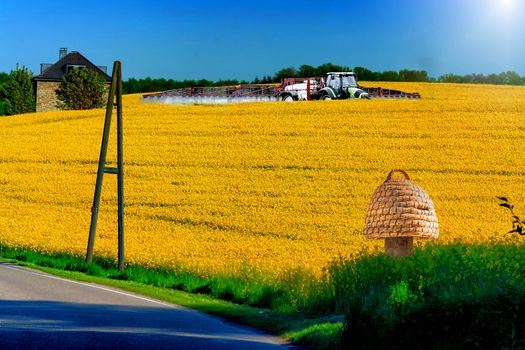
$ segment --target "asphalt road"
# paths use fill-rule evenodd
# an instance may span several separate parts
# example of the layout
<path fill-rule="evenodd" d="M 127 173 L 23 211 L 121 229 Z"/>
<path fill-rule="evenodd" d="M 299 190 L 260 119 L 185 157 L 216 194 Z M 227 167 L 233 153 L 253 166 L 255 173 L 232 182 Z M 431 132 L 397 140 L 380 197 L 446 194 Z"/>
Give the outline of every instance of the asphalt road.
<path fill-rule="evenodd" d="M 0 261 L 0 349 L 113 349 L 224 349 L 283 350 L 293 348 L 286 345 L 282 339 L 245 327 L 236 325 L 215 317 L 184 308 L 120 290 L 99 285 L 68 280 Z"/>

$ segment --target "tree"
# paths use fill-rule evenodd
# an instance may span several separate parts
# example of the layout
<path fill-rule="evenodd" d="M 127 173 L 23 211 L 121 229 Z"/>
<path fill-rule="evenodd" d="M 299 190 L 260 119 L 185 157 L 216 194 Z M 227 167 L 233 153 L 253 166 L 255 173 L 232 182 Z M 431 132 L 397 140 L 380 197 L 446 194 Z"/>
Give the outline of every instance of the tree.
<path fill-rule="evenodd" d="M 506 71 L 508 72 L 503 72 L 498 75 L 499 84 L 514 85 L 520 85 L 521 83 L 521 77 L 516 72 L 512 71 Z"/>
<path fill-rule="evenodd" d="M 329 72 L 341 72 L 350 71 L 350 68 L 345 66 L 341 66 L 332 64 L 333 63 L 328 62 L 321 65 L 316 68 L 318 76 L 325 76 Z"/>
<path fill-rule="evenodd" d="M 280 82 L 282 78 L 292 78 L 297 77 L 297 72 L 295 68 L 293 67 L 289 67 L 282 69 L 277 72 L 274 77 L 274 81 Z"/>
<path fill-rule="evenodd" d="M 428 80 L 428 73 L 425 71 L 408 70 L 404 69 L 399 71 L 399 77 L 401 81 L 410 82 L 427 82 Z"/>
<path fill-rule="evenodd" d="M 262 78 L 260 83 L 263 84 L 271 83 L 274 82 L 273 78 L 270 76 L 263 76 L 263 78 Z"/>
<path fill-rule="evenodd" d="M 313 66 L 304 64 L 300 66 L 298 71 L 297 73 L 298 77 L 305 77 L 303 78 L 313 77 L 317 76 L 317 70 Z"/>
<path fill-rule="evenodd" d="M 459 75 L 450 73 L 451 74 L 445 74 L 440 76 L 438 79 L 439 82 L 454 83 L 464 83 L 464 77 Z"/>
<path fill-rule="evenodd" d="M 59 87 L 56 91 L 58 101 L 57 106 L 60 109 L 75 110 L 98 108 L 103 107 L 105 103 L 104 98 L 104 94 L 106 91 L 106 81 L 94 70 L 87 68 L 78 68 L 71 71 L 63 77 Z"/>
<path fill-rule="evenodd" d="M 383 72 L 377 74 L 379 80 L 382 81 L 400 81 L 400 77 L 398 72 L 394 71 L 383 71 Z"/>
<path fill-rule="evenodd" d="M 378 79 L 378 74 L 366 68 L 358 66 L 359 67 L 355 67 L 353 71 L 357 74 L 358 79 L 364 81 L 377 81 Z"/>
<path fill-rule="evenodd" d="M 222 79 L 213 83 L 214 86 L 233 86 L 241 84 L 245 84 L 247 82 L 239 82 L 238 80 L 234 79 L 230 79 L 222 80 Z"/>
<path fill-rule="evenodd" d="M 35 111 L 35 98 L 31 81 L 32 73 L 25 67 L 19 68 L 17 63 L 16 69 L 10 72 L 10 73 L 5 80 L 4 84 L 0 87 L 0 106 L 2 104 L 3 114 L 8 115 L 12 115 L 33 112 Z"/>
<path fill-rule="evenodd" d="M 9 75 L 7 73 L 1 72 L 0 73 L 0 85 L 1 85 L 8 79 Z"/>

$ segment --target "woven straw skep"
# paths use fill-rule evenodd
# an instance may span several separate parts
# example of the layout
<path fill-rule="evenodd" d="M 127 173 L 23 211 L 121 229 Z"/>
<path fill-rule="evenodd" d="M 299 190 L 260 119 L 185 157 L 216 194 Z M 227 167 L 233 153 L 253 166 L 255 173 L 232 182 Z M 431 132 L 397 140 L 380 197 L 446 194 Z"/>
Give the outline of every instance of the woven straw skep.
<path fill-rule="evenodd" d="M 376 189 L 369 206 L 365 224 L 365 237 L 369 239 L 376 239 L 402 237 L 413 237 L 416 239 L 436 239 L 439 234 L 438 222 L 432 201 L 427 193 L 421 188 L 412 183 L 407 173 L 401 170 L 392 170 L 383 184 Z M 406 178 L 392 178 L 393 172 L 401 172 Z"/>

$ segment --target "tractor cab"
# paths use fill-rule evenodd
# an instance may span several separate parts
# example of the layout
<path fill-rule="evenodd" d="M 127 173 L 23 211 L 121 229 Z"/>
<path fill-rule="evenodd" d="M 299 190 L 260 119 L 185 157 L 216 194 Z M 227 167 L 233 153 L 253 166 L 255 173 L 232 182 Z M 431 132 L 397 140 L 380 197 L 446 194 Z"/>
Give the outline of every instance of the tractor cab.
<path fill-rule="evenodd" d="M 327 73 L 326 86 L 328 88 L 328 92 L 331 98 L 343 99 L 352 98 L 369 98 L 367 93 L 360 89 L 357 82 L 357 78 L 354 72 L 330 72 Z"/>
<path fill-rule="evenodd" d="M 355 73 L 351 72 L 328 72 L 327 75 L 327 85 L 337 91 L 341 89 L 345 89 L 349 87 L 357 87 L 357 79 Z"/>

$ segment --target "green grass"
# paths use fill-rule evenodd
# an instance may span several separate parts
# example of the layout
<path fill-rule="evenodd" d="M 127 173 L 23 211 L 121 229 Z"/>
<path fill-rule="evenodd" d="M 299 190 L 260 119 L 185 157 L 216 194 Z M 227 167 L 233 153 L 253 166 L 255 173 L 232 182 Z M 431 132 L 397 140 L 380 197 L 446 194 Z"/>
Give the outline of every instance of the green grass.
<path fill-rule="evenodd" d="M 308 276 L 298 272 L 292 272 L 289 277 L 280 281 L 274 285 L 254 271 L 246 271 L 242 277 L 224 276 L 203 277 L 194 275 L 187 271 L 179 270 L 151 269 L 136 265 L 127 266 L 124 272 L 117 269 L 114 260 L 94 257 L 92 264 L 86 264 L 83 257 L 64 253 L 48 254 L 21 247 L 16 248 L 0 245 L 0 258 L 4 261 L 12 262 L 66 278 L 106 285 L 119 288 L 222 317 L 232 321 L 264 330 L 284 337 L 295 343 L 314 349 L 332 349 L 337 348 L 343 324 L 343 316 L 325 315 L 312 312 L 304 313 L 296 309 L 306 303 L 294 301 L 301 296 L 296 292 L 286 290 L 285 284 L 295 282 L 309 285 Z M 313 297 L 304 298 L 314 304 Z"/>
<path fill-rule="evenodd" d="M 94 257 L 92 264 L 86 264 L 83 257 L 64 253 L 46 254 L 29 249 L 8 247 L 0 245 L 0 256 L 23 262 L 26 261 L 42 267 L 50 267 L 61 270 L 82 272 L 88 275 L 117 280 L 133 281 L 147 285 L 193 293 L 204 294 L 219 299 L 261 308 L 265 308 L 284 313 L 301 313 L 311 316 L 324 315 L 327 311 L 332 311 L 333 301 L 333 292 L 327 282 L 300 270 L 292 270 L 276 279 L 247 267 L 238 275 L 227 275 L 199 276 L 194 273 L 183 268 L 166 269 L 160 268 L 148 268 L 138 265 L 128 265 L 124 271 L 118 270 L 114 261 L 110 259 Z"/>
<path fill-rule="evenodd" d="M 421 349 L 525 349 L 525 324 L 521 317 L 525 312 L 525 245 L 491 245 L 483 246 L 452 244 L 444 246 L 435 245 L 416 250 L 414 255 L 406 258 L 393 258 L 382 255 L 364 257 L 354 261 L 340 261 L 332 265 L 330 273 L 336 296 L 336 310 L 347 315 L 342 342 L 344 347 L 355 349 L 402 349 L 406 348 Z"/>
<path fill-rule="evenodd" d="M 523 277 L 525 266 L 525 245 L 492 245 L 482 246 L 458 244 L 428 246 L 423 249 L 416 249 L 414 255 L 403 259 L 389 257 L 384 255 L 366 256 L 354 261 L 339 261 L 331 265 L 330 276 L 335 289 L 336 301 L 335 309 L 342 313 L 357 307 L 364 310 L 380 310 L 386 314 L 398 306 L 436 301 L 445 303 L 463 300 L 479 300 L 504 290 L 511 290 L 525 292 L 525 281 Z"/>
<path fill-rule="evenodd" d="M 300 270 L 292 270 L 278 278 L 263 274 L 247 267 L 237 275 L 199 276 L 183 269 L 150 269 L 137 265 L 128 266 L 124 272 L 117 270 L 113 260 L 97 258 L 89 265 L 85 264 L 83 257 L 64 254 L 49 255 L 26 249 L 0 246 L 0 256 L 18 261 L 66 277 L 106 284 L 224 317 L 230 320 L 263 329 L 314 349 L 334 349 L 340 347 L 361 348 L 381 343 L 400 348 L 408 346 L 426 348 L 430 346 L 424 339 L 446 340 L 436 348 L 478 348 L 475 344 L 488 344 L 487 335 L 491 335 L 495 348 L 519 348 L 519 343 L 525 345 L 525 325 L 518 316 L 525 313 L 525 244 L 480 246 L 460 244 L 431 245 L 416 248 L 414 255 L 406 258 L 392 258 L 381 254 L 365 256 L 352 261 L 338 260 L 330 265 L 324 277 L 316 278 Z M 441 320 L 445 325 L 432 334 L 422 327 L 432 328 L 432 318 Z M 404 343 L 398 335 L 408 335 L 414 343 Z M 468 334 L 467 341 L 457 334 Z"/>

